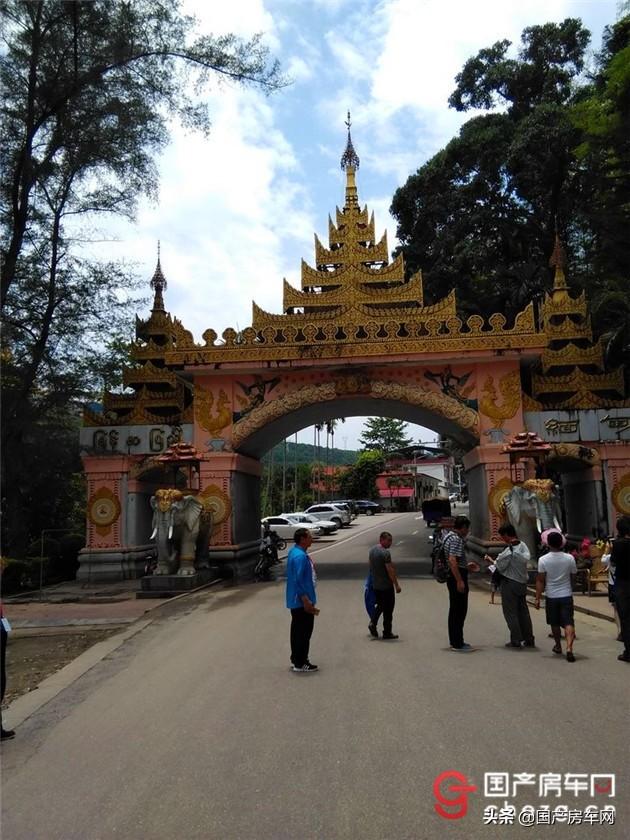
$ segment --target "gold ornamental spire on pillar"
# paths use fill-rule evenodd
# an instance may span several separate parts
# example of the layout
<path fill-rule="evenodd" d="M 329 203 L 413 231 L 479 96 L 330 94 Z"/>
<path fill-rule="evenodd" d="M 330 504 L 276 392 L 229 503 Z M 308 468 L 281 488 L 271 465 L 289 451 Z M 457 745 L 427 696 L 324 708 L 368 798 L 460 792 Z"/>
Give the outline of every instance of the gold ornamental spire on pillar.
<path fill-rule="evenodd" d="M 162 291 L 167 288 L 167 282 L 162 272 L 160 260 L 160 241 L 158 241 L 157 265 L 152 278 L 150 282 L 150 286 L 155 292 L 154 300 L 152 310 L 154 312 L 165 312 L 165 308 Z"/>
<path fill-rule="evenodd" d="M 360 164 L 359 158 L 353 146 L 350 129 L 351 127 L 351 120 L 350 111 L 348 111 L 345 123 L 347 130 L 347 144 L 341 159 L 340 165 L 342 170 L 346 171 L 346 188 L 345 209 L 352 207 L 358 207 L 358 195 L 355 178 L 355 174 Z"/>
<path fill-rule="evenodd" d="M 568 288 L 565 275 L 566 261 L 566 255 L 563 247 L 556 227 L 554 247 L 549 263 L 550 267 L 555 267 L 554 283 L 553 286 L 554 291 L 566 291 Z"/>

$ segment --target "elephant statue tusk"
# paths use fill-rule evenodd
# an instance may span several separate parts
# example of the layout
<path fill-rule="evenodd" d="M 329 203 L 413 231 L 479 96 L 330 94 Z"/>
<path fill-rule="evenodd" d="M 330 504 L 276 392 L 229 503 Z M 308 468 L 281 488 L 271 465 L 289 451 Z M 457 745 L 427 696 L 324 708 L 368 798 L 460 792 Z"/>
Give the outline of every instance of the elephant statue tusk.
<path fill-rule="evenodd" d="M 554 524 L 557 529 L 561 532 L 562 532 L 562 529 L 559 522 L 558 521 L 557 517 L 554 516 Z"/>
<path fill-rule="evenodd" d="M 157 527 L 156 527 L 151 534 L 149 539 L 152 540 L 156 537 L 157 531 Z"/>
<path fill-rule="evenodd" d="M 173 527 L 172 523 L 169 527 L 168 532 L 168 539 L 171 540 L 172 540 L 173 534 Z"/>

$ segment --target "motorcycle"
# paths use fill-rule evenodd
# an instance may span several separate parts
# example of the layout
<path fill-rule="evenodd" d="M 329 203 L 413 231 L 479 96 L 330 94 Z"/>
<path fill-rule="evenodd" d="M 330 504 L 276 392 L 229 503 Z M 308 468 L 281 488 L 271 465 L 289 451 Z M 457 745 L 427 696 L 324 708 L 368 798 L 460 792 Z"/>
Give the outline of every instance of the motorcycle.
<path fill-rule="evenodd" d="M 271 531 L 262 538 L 259 551 L 260 555 L 253 572 L 255 579 L 264 579 L 268 578 L 270 570 L 273 566 L 281 563 L 277 552 L 286 548 L 286 541 L 278 536 L 275 532 Z"/>

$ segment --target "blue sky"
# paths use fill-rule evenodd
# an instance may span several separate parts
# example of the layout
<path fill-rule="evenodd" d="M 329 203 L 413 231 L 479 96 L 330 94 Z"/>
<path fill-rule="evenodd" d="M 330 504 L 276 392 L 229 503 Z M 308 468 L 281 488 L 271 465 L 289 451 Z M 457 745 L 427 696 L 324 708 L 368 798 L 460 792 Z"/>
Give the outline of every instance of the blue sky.
<path fill-rule="evenodd" d="M 446 104 L 456 76 L 467 57 L 505 37 L 517 45 L 523 27 L 578 16 L 592 33 L 591 50 L 600 49 L 602 29 L 618 16 L 615 0 L 444 0 L 234 0 L 230 2 L 188 0 L 184 7 L 198 17 L 202 28 L 217 34 L 231 31 L 245 37 L 260 31 L 294 83 L 269 98 L 256 91 L 216 83 L 208 97 L 213 129 L 207 138 L 172 127 L 172 143 L 160 159 L 161 187 L 157 204 L 143 203 L 136 224 L 116 223 L 106 254 L 134 262 L 149 282 L 155 265 L 157 239 L 161 240 L 162 267 L 168 282 L 166 305 L 198 339 L 208 326 L 220 333 L 227 327 L 243 328 L 251 323 L 251 301 L 270 311 L 281 312 L 283 276 L 299 287 L 300 258 L 312 264 L 314 232 L 325 242 L 328 215 L 343 198 L 343 177 L 338 162 L 344 147 L 346 110 L 351 109 L 353 142 L 361 160 L 358 182 L 360 200 L 375 211 L 377 232 L 387 229 L 390 251 L 395 247 L 395 225 L 388 212 L 394 190 L 451 138 L 470 114 L 459 115 Z M 363 421 L 353 417 L 342 427 L 336 442 L 354 448 Z M 410 426 L 412 437 L 428 441 L 434 434 Z M 298 439 L 312 441 L 312 432 L 305 430 Z"/>

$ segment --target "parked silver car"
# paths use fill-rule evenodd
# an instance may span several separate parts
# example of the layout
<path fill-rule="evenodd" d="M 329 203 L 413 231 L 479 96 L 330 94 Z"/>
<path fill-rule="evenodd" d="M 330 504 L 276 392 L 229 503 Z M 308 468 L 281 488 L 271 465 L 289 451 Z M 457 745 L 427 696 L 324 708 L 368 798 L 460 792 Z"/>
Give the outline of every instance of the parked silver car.
<path fill-rule="evenodd" d="M 319 520 L 315 515 L 302 512 L 294 512 L 290 513 L 284 513 L 281 515 L 294 520 L 299 524 L 316 524 L 322 529 L 324 534 L 332 534 L 336 532 L 339 527 L 338 523 L 331 520 Z"/>
<path fill-rule="evenodd" d="M 298 527 L 305 527 L 310 531 L 314 539 L 319 537 L 324 533 L 324 529 L 318 523 L 298 523 L 293 519 L 283 515 L 281 516 L 273 516 L 267 517 L 261 520 L 261 536 L 264 530 L 264 524 L 267 523 L 272 531 L 275 531 L 279 537 L 289 541 L 293 541 L 295 532 Z"/>
<path fill-rule="evenodd" d="M 338 523 L 339 527 L 349 525 L 351 521 L 351 515 L 348 509 L 329 503 L 321 503 L 313 505 L 306 509 L 305 513 L 314 515 L 319 520 L 329 520 Z"/>

